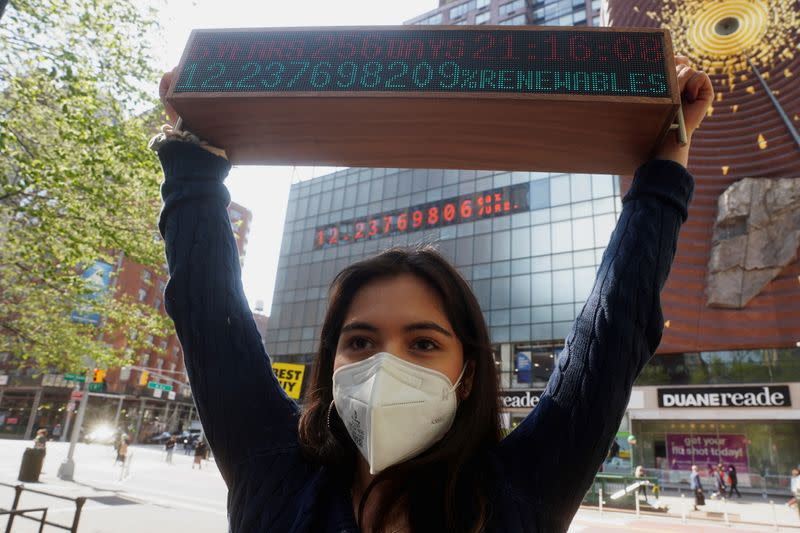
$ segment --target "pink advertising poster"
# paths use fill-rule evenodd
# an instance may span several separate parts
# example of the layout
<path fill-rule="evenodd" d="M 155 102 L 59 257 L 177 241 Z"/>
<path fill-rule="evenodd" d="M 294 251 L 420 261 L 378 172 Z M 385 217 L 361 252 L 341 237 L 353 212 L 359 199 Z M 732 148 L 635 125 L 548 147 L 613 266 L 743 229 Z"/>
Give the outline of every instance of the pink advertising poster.
<path fill-rule="evenodd" d="M 739 473 L 745 473 L 749 471 L 746 435 L 737 434 L 723 434 L 719 435 L 707 434 L 666 434 L 667 458 L 670 470 L 689 470 L 693 464 L 703 469 L 710 465 L 716 465 L 720 463 L 726 466 L 733 464 Z"/>

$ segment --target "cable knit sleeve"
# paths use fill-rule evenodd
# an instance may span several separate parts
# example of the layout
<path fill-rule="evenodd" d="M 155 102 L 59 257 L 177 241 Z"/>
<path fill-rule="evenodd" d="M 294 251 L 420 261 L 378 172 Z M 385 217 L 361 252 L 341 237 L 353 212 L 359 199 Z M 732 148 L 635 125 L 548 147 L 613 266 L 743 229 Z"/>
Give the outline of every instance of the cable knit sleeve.
<path fill-rule="evenodd" d="M 660 296 L 674 257 L 680 227 L 687 217 L 687 209 L 693 189 L 693 178 L 682 165 L 671 161 L 653 160 L 641 166 L 636 172 L 632 187 L 623 200 L 622 212 L 599 267 L 594 286 L 566 341 L 553 373 L 537 407 L 499 446 L 497 454 L 510 495 L 535 516 L 541 531 L 565 531 L 606 455 L 626 408 L 633 382 L 660 343 L 663 326 Z"/>
<path fill-rule="evenodd" d="M 208 441 L 228 486 L 234 484 L 237 467 L 256 453 L 296 446 L 298 409 L 295 403 L 286 396 L 273 373 L 242 288 L 238 251 L 227 212 L 230 196 L 223 182 L 231 166 L 225 159 L 214 155 L 191 143 L 172 141 L 159 148 L 159 156 L 166 177 L 161 190 L 164 203 L 158 227 L 165 241 L 170 278 L 165 295 L 166 310 L 173 321 L 184 352 L 185 362 L 198 412 Z"/>

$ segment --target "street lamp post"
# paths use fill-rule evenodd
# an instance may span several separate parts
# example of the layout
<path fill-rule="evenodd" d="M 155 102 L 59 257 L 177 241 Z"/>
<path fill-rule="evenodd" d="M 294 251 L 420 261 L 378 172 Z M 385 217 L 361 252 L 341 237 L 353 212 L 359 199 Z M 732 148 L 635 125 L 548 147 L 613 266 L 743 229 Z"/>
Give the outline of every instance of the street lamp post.
<path fill-rule="evenodd" d="M 75 448 L 76 447 L 88 402 L 89 394 L 89 386 L 92 381 L 92 371 L 87 372 L 86 380 L 84 384 L 84 388 L 75 422 L 72 429 L 72 433 L 70 441 L 70 445 L 67 457 L 60 466 L 57 474 L 60 479 L 69 481 L 73 480 L 75 465 L 73 457 Z"/>

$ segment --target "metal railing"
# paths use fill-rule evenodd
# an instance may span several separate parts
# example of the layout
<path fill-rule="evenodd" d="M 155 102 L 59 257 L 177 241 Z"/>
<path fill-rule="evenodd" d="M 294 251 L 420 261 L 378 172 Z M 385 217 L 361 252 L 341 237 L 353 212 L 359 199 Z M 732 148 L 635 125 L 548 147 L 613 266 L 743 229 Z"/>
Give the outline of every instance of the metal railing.
<path fill-rule="evenodd" d="M 748 473 L 739 472 L 737 476 L 738 480 L 738 488 L 743 492 L 761 495 L 765 498 L 769 495 L 791 497 L 790 482 L 792 477 L 788 475 L 768 474 L 764 475 L 752 472 Z M 684 489 L 689 490 L 689 482 L 690 472 L 686 470 L 667 470 L 647 469 L 648 478 L 655 478 L 658 485 L 668 489 Z M 700 469 L 700 480 L 705 489 L 713 489 L 714 482 L 705 469 Z"/>
<path fill-rule="evenodd" d="M 5 533 L 11 533 L 14 520 L 17 516 L 40 523 L 39 532 L 41 533 L 46 525 L 69 531 L 71 533 L 77 533 L 81 512 L 86 500 L 85 496 L 75 498 L 28 488 L 21 484 L 14 485 L 0 482 L 0 486 L 13 488 L 15 492 L 14 498 L 11 509 L 8 510 L 0 508 L 0 516 L 5 515 L 9 516 L 5 531 Z M 47 508 L 42 507 L 26 509 L 19 509 L 19 502 L 23 491 L 55 498 L 74 502 L 76 506 L 75 514 L 71 525 L 67 525 L 49 521 L 47 519 Z M 42 514 L 40 519 L 27 514 L 41 512 Z"/>

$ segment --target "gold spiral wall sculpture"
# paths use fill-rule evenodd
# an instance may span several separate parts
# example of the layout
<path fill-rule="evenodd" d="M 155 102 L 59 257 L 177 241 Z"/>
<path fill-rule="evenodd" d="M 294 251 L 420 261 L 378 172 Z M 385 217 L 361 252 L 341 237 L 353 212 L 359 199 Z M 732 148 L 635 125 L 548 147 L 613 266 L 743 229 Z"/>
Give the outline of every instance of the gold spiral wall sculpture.
<path fill-rule="evenodd" d="M 793 261 L 742 309 L 720 309 L 706 305 L 707 277 L 719 196 L 733 184 L 745 178 L 800 178 L 800 149 L 775 106 L 776 100 L 796 129 L 800 125 L 800 0 L 604 0 L 605 18 L 612 27 L 660 27 L 669 29 L 675 51 L 689 57 L 695 66 L 710 73 L 716 95 L 707 117 L 693 136 L 688 168 L 695 178 L 695 192 L 688 219 L 682 230 L 675 261 L 668 281 L 661 295 L 666 328 L 658 352 L 673 353 L 753 348 L 793 348 L 800 339 L 800 260 Z M 631 176 L 621 176 L 623 190 L 630 184 Z M 753 67 L 757 68 L 766 85 L 761 82 Z"/>
<path fill-rule="evenodd" d="M 782 0 L 718 0 L 714 1 L 691 0 L 674 2 L 664 1 L 665 7 L 660 14 L 650 11 L 647 15 L 660 21 L 662 27 L 670 29 L 675 49 L 689 55 L 695 64 L 711 74 L 725 74 L 730 83 L 735 83 L 736 73 L 750 70 L 748 60 L 761 69 L 767 69 L 779 61 L 793 58 L 798 52 L 798 33 L 800 29 L 800 15 L 794 1 Z"/>

